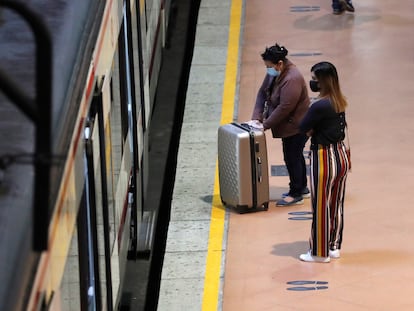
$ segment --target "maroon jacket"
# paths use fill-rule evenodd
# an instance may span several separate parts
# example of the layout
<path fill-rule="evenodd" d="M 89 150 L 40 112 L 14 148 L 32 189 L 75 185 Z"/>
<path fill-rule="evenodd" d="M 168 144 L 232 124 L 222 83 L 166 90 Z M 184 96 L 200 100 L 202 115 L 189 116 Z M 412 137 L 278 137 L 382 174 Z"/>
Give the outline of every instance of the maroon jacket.
<path fill-rule="evenodd" d="M 263 122 L 264 129 L 271 129 L 274 138 L 280 138 L 292 136 L 300 132 L 299 125 L 309 107 L 310 102 L 306 84 L 303 76 L 297 68 L 291 61 L 287 60 L 285 67 L 280 76 L 276 78 L 274 85 L 271 91 L 270 100 L 268 104 L 268 115 L 265 120 L 263 117 L 264 104 L 266 100 L 266 90 L 270 87 L 271 83 L 274 78 L 272 76 L 266 75 L 257 95 L 256 102 L 252 116 L 252 120 L 259 120 Z"/>

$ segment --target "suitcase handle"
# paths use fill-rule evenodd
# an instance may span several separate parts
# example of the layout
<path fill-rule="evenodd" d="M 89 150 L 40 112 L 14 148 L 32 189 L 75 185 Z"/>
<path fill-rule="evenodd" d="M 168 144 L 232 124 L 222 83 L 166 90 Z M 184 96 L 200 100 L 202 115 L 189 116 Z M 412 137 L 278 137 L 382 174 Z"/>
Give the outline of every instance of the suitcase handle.
<path fill-rule="evenodd" d="M 257 168 L 258 178 L 258 182 L 262 182 L 263 179 L 262 174 L 262 161 L 260 157 L 257 157 Z"/>

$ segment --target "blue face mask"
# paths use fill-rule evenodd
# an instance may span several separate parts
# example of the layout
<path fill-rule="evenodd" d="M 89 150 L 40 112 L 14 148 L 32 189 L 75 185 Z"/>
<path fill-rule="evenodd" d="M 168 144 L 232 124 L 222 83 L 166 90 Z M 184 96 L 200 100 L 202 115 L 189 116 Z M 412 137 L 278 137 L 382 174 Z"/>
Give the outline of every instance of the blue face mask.
<path fill-rule="evenodd" d="M 277 70 L 273 67 L 269 67 L 271 68 L 267 68 L 267 74 L 271 76 L 276 77 L 280 74 L 280 71 Z"/>

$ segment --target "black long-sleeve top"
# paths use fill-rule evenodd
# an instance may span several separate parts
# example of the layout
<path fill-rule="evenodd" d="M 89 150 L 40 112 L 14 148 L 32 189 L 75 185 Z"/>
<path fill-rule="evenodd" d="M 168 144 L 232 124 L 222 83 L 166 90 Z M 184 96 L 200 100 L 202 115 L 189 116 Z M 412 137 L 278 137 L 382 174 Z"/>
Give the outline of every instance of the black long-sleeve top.
<path fill-rule="evenodd" d="M 346 125 L 345 112 L 337 113 L 332 106 L 330 99 L 326 98 L 322 98 L 322 99 L 315 101 L 310 107 L 307 113 L 300 123 L 300 128 L 301 132 L 306 133 L 313 129 L 311 141 L 311 149 L 313 150 L 317 149 L 319 144 L 325 146 L 342 141 L 345 137 L 345 127 Z"/>

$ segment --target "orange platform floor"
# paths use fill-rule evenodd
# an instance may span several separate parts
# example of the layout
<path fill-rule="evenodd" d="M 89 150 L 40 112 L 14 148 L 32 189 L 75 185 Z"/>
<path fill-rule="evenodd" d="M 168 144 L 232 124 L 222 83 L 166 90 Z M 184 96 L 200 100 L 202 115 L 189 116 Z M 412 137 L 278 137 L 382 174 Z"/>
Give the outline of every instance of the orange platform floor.
<path fill-rule="evenodd" d="M 412 197 L 414 186 L 414 107 L 414 39 L 414 1 L 354 0 L 356 12 L 333 16 L 329 1 L 245 1 L 244 22 L 241 40 L 240 80 L 238 114 L 238 121 L 249 121 L 257 90 L 264 76 L 265 70 L 260 54 L 266 47 L 278 42 L 289 50 L 288 58 L 303 72 L 306 80 L 310 79 L 310 68 L 315 63 L 324 60 L 332 62 L 338 69 L 341 87 L 349 102 L 347 115 L 352 156 L 352 171 L 348 176 L 345 207 L 344 230 L 341 258 L 326 264 L 300 262 L 297 256 L 307 251 L 311 220 L 292 220 L 297 212 L 310 211 L 310 200 L 305 198 L 305 204 L 293 207 L 276 207 L 274 203 L 288 188 L 288 176 L 270 176 L 270 196 L 272 201 L 268 211 L 249 214 L 230 213 L 224 277 L 223 311 L 266 310 L 414 310 L 414 207 Z M 271 138 L 271 133 L 267 132 L 269 166 L 283 165 L 281 140 Z"/>

